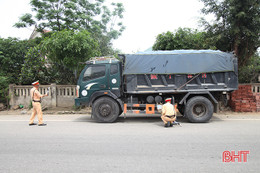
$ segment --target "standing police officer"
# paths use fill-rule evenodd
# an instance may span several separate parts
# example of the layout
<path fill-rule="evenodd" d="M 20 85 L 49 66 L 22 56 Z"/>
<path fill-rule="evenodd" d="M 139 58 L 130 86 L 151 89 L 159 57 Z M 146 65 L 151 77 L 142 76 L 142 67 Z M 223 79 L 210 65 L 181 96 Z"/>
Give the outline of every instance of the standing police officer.
<path fill-rule="evenodd" d="M 176 112 L 173 104 L 171 104 L 171 98 L 168 98 L 164 101 L 167 102 L 163 105 L 162 110 L 162 114 L 161 118 L 164 123 L 164 127 L 172 127 L 173 125 L 173 123 L 176 119 Z"/>
<path fill-rule="evenodd" d="M 39 87 L 39 81 L 37 81 L 31 84 L 34 86 L 30 91 L 30 93 L 32 100 L 33 109 L 32 114 L 30 118 L 29 126 L 33 125 L 37 125 L 34 123 L 34 119 L 37 113 L 38 119 L 38 126 L 45 126 L 48 124 L 43 123 L 42 113 L 41 100 L 42 97 L 48 96 L 47 94 L 43 95 L 38 91 Z"/>

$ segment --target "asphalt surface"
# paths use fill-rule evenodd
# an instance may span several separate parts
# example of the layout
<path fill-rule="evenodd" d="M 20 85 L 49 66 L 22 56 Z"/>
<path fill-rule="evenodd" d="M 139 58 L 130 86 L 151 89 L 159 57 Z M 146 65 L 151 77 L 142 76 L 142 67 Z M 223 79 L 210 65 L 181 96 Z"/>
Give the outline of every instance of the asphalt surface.
<path fill-rule="evenodd" d="M 129 172 L 156 172 L 160 173 L 165 172 L 259 172 L 260 168 L 260 113 L 255 113 L 247 116 L 242 114 L 234 115 L 225 114 L 215 115 L 209 123 L 195 124 L 190 123 L 182 118 L 178 119 L 182 126 L 175 126 L 171 128 L 164 128 L 162 122 L 159 117 L 148 117 L 130 116 L 126 118 L 122 117 L 115 123 L 107 124 L 94 122 L 89 115 L 44 115 L 44 121 L 48 124 L 46 127 L 28 126 L 29 115 L 0 115 L 0 172 L 20 172 L 24 173 L 47 172 Z M 250 152 L 248 155 L 247 162 L 234 162 L 226 163 L 222 161 L 222 155 L 224 151 L 246 151 Z"/>

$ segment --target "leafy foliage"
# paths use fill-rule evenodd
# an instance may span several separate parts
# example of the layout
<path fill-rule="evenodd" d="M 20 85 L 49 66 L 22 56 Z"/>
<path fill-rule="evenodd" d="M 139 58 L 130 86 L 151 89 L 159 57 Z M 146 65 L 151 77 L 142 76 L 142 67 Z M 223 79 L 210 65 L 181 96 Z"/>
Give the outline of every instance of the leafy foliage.
<path fill-rule="evenodd" d="M 260 56 L 258 55 L 254 55 L 248 62 L 247 64 L 239 69 L 239 82 L 242 83 L 257 83 L 258 81 L 258 77 L 260 74 Z"/>
<path fill-rule="evenodd" d="M 84 66 L 84 62 L 88 60 L 89 58 L 100 55 L 99 47 L 97 41 L 93 38 L 91 34 L 85 30 L 81 31 L 73 31 L 66 30 L 58 32 L 52 32 L 51 34 L 45 35 L 43 40 L 36 46 L 32 48 L 27 52 L 25 60 L 22 67 L 20 78 L 21 83 L 25 84 L 29 84 L 35 80 L 40 80 L 42 84 L 56 83 L 59 84 L 75 84 L 78 78 L 79 73 Z"/>
<path fill-rule="evenodd" d="M 207 39 L 207 33 L 203 32 L 198 32 L 197 30 L 193 30 L 189 28 L 180 28 L 174 33 L 173 33 L 169 31 L 165 33 L 160 34 L 157 36 L 155 44 L 153 46 L 153 50 L 167 50 L 186 49 L 215 49 L 214 44 L 213 45 L 209 39 Z"/>
<path fill-rule="evenodd" d="M 224 51 L 234 51 L 238 57 L 239 62 L 239 66 L 243 66 L 247 64 L 251 57 L 256 53 L 257 49 L 260 45 L 259 32 L 260 34 L 260 0 L 222 0 L 224 1 L 216 0 L 201 0 L 205 6 L 201 11 L 205 14 L 215 14 L 215 21 L 213 24 L 209 24 L 205 19 L 201 21 L 205 27 L 205 28 L 213 40 L 216 40 L 216 45 L 217 49 Z"/>
<path fill-rule="evenodd" d="M 58 84 L 68 84 L 73 83 L 72 80 L 75 81 L 74 78 L 73 72 L 62 65 L 58 64 L 60 63 L 53 62 L 49 59 L 45 59 L 47 58 L 42 54 L 42 47 L 40 44 L 30 49 L 27 53 L 24 64 L 22 66 L 20 77 L 20 83 L 24 84 L 29 85 L 34 81 L 38 80 L 43 84 L 57 83 Z"/>
<path fill-rule="evenodd" d="M 37 45 L 37 46 L 30 48 L 26 55 L 24 63 L 23 62 L 22 67 L 20 75 L 20 82 L 23 84 L 31 85 L 32 81 L 40 80 L 42 84 L 46 84 L 46 83 L 50 82 L 50 78 L 47 72 L 45 57 L 41 54 L 40 49 L 40 45 Z"/>
<path fill-rule="evenodd" d="M 0 103 L 3 103 L 8 105 L 9 96 L 8 95 L 8 85 L 9 81 L 7 77 L 6 77 L 2 74 L 0 74 Z"/>
<path fill-rule="evenodd" d="M 122 21 L 124 9 L 122 3 L 111 3 L 110 7 L 104 6 L 104 0 L 31 0 L 32 10 L 37 13 L 33 18 L 33 15 L 28 13 L 20 17 L 20 21 L 13 25 L 18 28 L 36 25 L 40 32 L 44 29 L 49 29 L 53 31 L 71 30 L 78 31 L 83 29 L 88 31 L 93 34 L 98 41 L 103 44 L 101 48 L 105 47 L 105 49 L 100 49 L 103 55 L 108 54 L 112 51 L 110 44 L 112 39 L 117 39 L 121 34 L 125 27 L 122 25 Z"/>
<path fill-rule="evenodd" d="M 43 52 L 48 56 L 49 62 L 51 64 L 51 68 L 57 67 L 62 70 L 63 71 L 68 72 L 67 74 L 72 71 L 74 72 L 74 76 L 73 80 L 68 80 L 74 83 L 77 79 L 79 74 L 79 70 L 83 69 L 83 63 L 92 57 L 98 56 L 100 55 L 99 46 L 97 42 L 90 33 L 85 30 L 79 31 L 73 31 L 66 30 L 62 31 L 53 33 L 50 37 L 45 38 L 42 44 L 42 48 Z M 65 67 L 61 69 L 61 66 Z"/>
<path fill-rule="evenodd" d="M 8 87 L 9 83 L 19 83 L 19 76 L 25 57 L 25 55 L 27 51 L 31 46 L 35 45 L 36 40 L 31 42 L 25 41 L 21 41 L 15 38 L 10 38 L 6 39 L 0 38 L 0 90 L 0 102 L 4 102 L 3 103 L 8 105 L 8 98 L 9 100 L 8 91 Z"/>
<path fill-rule="evenodd" d="M 0 60 L 0 64 L 1 68 L 0 69 L 0 73 L 5 75 L 11 83 L 18 83 L 19 81 L 19 76 L 22 66 L 24 62 L 26 53 L 29 48 L 35 46 L 39 41 L 38 39 L 30 41 L 21 41 L 15 38 L 11 38 L 5 39 L 0 38 L 0 53 L 1 51 Z"/>

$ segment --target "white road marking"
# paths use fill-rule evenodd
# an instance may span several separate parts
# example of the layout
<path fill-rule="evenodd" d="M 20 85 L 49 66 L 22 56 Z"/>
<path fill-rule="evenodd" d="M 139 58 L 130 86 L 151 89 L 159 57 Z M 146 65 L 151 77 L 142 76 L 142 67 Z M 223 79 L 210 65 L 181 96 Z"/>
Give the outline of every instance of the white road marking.
<path fill-rule="evenodd" d="M 21 122 L 28 121 L 30 120 L 0 120 L 0 122 Z M 43 121 L 59 121 L 64 122 L 75 121 L 73 120 L 50 120 L 46 119 Z M 37 121 L 36 119 L 35 121 Z"/>
<path fill-rule="evenodd" d="M 212 119 L 209 121 L 227 121 L 225 120 L 232 121 L 260 121 L 260 119 Z M 76 121 L 80 122 L 80 120 L 70 119 L 72 120 L 65 120 L 51 119 L 53 120 L 48 119 L 44 119 L 44 121 L 48 121 L 52 122 L 50 121 L 63 122 L 67 122 Z M 30 120 L 28 120 L 0 120 L 0 122 L 26 122 Z M 35 121 L 37 121 L 36 119 Z"/>
<path fill-rule="evenodd" d="M 236 120 L 241 121 L 246 120 L 255 121 L 256 120 L 260 120 L 260 119 L 212 119 L 212 121 L 217 121 L 224 120 L 222 121 L 229 120 L 233 120 L 231 121 Z"/>

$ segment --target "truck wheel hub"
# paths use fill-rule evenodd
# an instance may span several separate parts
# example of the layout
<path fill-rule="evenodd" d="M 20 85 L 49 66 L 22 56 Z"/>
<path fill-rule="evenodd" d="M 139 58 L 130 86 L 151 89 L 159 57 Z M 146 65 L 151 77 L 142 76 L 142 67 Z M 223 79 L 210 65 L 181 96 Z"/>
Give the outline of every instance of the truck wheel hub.
<path fill-rule="evenodd" d="M 104 104 L 100 106 L 99 109 L 100 114 L 105 117 L 111 114 L 111 106 L 108 104 Z"/>
<path fill-rule="evenodd" d="M 199 105 L 195 105 L 193 109 L 193 113 L 197 116 L 203 116 L 206 111 L 206 107 L 202 104 L 197 104 Z"/>

